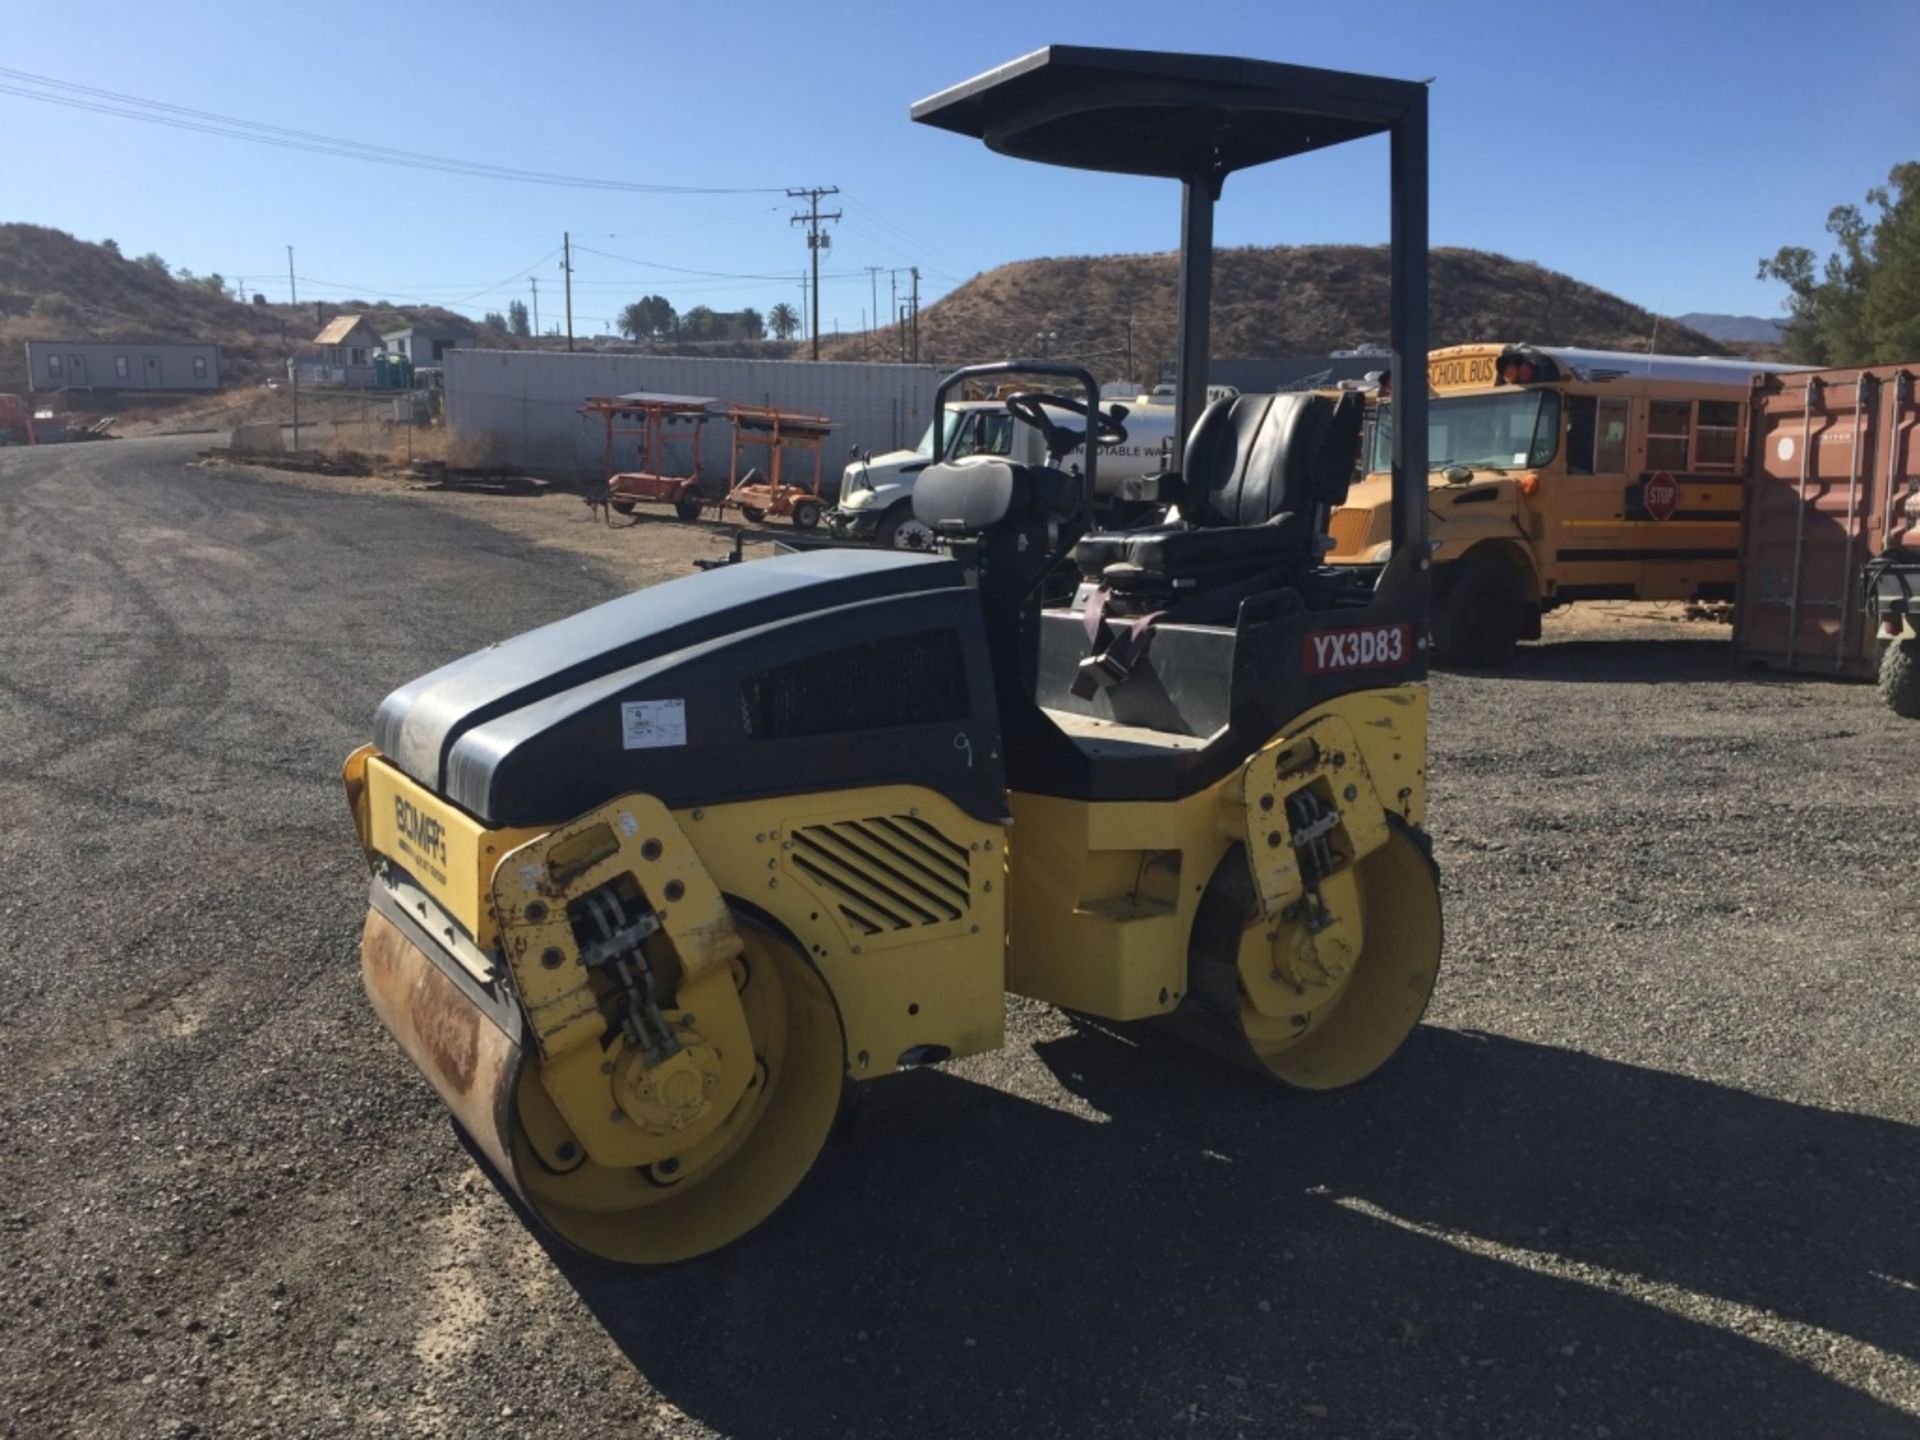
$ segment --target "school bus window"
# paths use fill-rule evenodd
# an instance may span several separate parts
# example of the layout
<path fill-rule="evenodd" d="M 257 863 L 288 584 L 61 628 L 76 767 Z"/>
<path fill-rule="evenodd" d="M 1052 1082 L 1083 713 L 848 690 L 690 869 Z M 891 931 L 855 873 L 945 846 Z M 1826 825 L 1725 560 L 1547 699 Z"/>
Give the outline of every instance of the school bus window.
<path fill-rule="evenodd" d="M 1740 414 L 1741 407 L 1737 401 L 1715 401 L 1703 400 L 1698 403 L 1698 414 L 1694 444 L 1694 468 L 1729 470 L 1735 468 Z"/>
<path fill-rule="evenodd" d="M 1571 475 L 1591 475 L 1594 471 L 1595 431 L 1597 400 L 1590 396 L 1569 396 L 1565 402 L 1567 415 L 1566 454 L 1566 472 Z"/>
<path fill-rule="evenodd" d="M 1605 475 L 1624 474 L 1627 468 L 1627 437 L 1630 402 L 1623 398 L 1610 398 L 1599 401 L 1594 472 Z"/>
<path fill-rule="evenodd" d="M 1649 470 L 1684 471 L 1688 468 L 1692 403 L 1685 401 L 1651 400 L 1648 406 L 1648 428 L 1646 465 Z"/>
<path fill-rule="evenodd" d="M 1553 391 L 1524 389 L 1513 391 L 1438 397 L 1429 404 L 1429 467 L 1435 471 L 1454 465 L 1500 469 L 1511 467 L 1543 467 L 1551 464 L 1559 450 L 1560 395 Z M 1382 405 L 1375 427 L 1372 470 L 1379 474 L 1391 469 L 1391 405 Z"/>

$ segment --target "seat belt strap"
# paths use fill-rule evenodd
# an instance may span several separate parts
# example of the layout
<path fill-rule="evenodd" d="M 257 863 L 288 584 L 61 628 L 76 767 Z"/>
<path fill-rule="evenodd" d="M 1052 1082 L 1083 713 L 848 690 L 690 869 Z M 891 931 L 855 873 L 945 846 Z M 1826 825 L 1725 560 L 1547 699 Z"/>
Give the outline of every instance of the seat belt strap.
<path fill-rule="evenodd" d="M 1089 653 L 1080 661 L 1071 690 L 1073 697 L 1088 700 L 1098 691 L 1122 683 L 1145 656 L 1150 646 L 1155 625 L 1167 611 L 1155 611 L 1119 626 L 1111 636 L 1103 638 L 1105 627 L 1104 612 L 1109 592 L 1103 585 L 1090 598 L 1082 614 L 1082 622 L 1088 636 Z"/>

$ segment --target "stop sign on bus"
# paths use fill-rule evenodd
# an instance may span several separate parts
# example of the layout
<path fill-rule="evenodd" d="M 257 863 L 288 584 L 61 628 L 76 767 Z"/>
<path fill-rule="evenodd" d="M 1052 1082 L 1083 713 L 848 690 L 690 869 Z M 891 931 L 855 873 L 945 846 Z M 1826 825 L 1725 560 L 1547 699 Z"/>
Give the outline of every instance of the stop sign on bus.
<path fill-rule="evenodd" d="M 1655 520 L 1663 521 L 1671 517 L 1677 508 L 1679 499 L 1679 485 L 1671 473 L 1661 470 L 1653 474 L 1643 486 L 1642 504 L 1648 515 Z"/>

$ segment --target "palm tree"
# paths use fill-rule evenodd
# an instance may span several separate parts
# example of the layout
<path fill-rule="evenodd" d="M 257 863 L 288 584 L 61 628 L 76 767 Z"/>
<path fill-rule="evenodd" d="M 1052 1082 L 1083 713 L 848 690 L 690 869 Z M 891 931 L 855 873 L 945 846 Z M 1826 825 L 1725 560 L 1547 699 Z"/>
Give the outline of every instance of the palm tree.
<path fill-rule="evenodd" d="M 785 302 L 780 302 L 773 306 L 767 317 L 767 324 L 777 338 L 783 340 L 791 340 L 800 327 L 800 319 L 795 309 Z"/>

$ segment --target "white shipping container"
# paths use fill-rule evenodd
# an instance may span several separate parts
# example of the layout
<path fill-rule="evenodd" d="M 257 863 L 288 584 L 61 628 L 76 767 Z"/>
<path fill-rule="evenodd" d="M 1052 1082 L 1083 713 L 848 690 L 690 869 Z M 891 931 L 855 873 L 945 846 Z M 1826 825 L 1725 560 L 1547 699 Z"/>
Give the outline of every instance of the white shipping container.
<path fill-rule="evenodd" d="M 928 423 L 940 370 L 928 365 L 762 360 L 648 355 L 454 349 L 445 356 L 446 414 L 459 462 L 510 464 L 536 473 L 603 479 L 605 432 L 601 420 L 577 413 L 587 398 L 647 391 L 718 398 L 717 413 L 727 404 L 764 405 L 831 418 L 835 427 L 823 449 L 824 493 L 834 495 L 851 446 L 878 452 L 914 445 Z M 729 459 L 729 426 L 710 422 L 702 438 L 702 469 L 716 489 L 726 478 Z M 635 465 L 634 447 L 628 442 L 614 454 L 616 469 Z M 790 454 L 786 479 L 801 479 L 805 462 Z M 741 464 L 764 464 L 764 451 L 748 451 Z M 671 465 L 683 469 L 682 447 L 675 445 Z"/>

